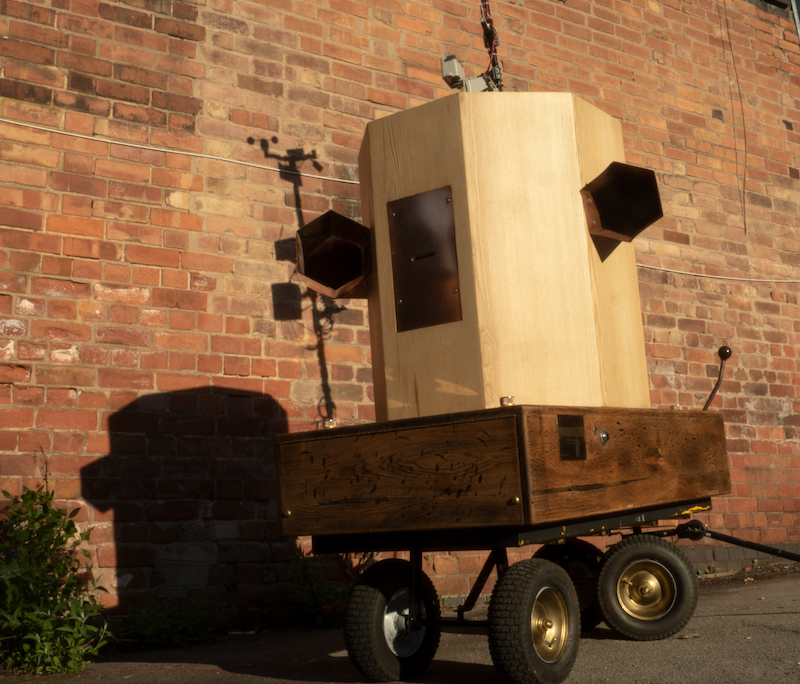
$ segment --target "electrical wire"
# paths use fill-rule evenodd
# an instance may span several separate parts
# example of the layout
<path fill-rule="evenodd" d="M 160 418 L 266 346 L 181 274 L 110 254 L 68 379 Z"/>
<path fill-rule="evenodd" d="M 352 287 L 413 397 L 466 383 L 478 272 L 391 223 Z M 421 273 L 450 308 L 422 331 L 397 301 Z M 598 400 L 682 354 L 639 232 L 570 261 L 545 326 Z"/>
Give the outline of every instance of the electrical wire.
<path fill-rule="evenodd" d="M 499 92 L 503 90 L 502 73 L 498 57 L 497 49 L 499 45 L 499 37 L 494 26 L 488 1 L 480 3 L 481 21 L 480 21 L 483 31 L 484 44 L 489 52 L 489 64 L 483 76 L 494 84 Z"/>
<path fill-rule="evenodd" d="M 188 151 L 171 149 L 139 144 L 65 131 L 0 117 L 0 122 L 72 137 L 127 147 L 152 151 L 180 154 L 196 158 L 208 159 L 236 164 L 264 170 L 276 171 L 281 174 L 288 174 L 317 179 L 349 184 L 360 184 L 360 181 L 317 175 L 286 169 L 276 168 L 250 162 Z"/>
<path fill-rule="evenodd" d="M 637 262 L 638 267 L 664 272 L 702 278 L 716 279 L 729 281 L 752 282 L 786 284 L 800 284 L 800 279 L 790 279 L 786 280 L 776 279 L 764 279 L 744 277 L 720 276 L 721 275 L 704 274 L 689 272 L 648 265 Z"/>
<path fill-rule="evenodd" d="M 169 152 L 188 156 L 238 164 L 250 167 L 330 181 L 352 184 L 359 184 L 359 181 L 309 174 L 266 166 L 240 160 L 199 153 L 176 150 L 109 139 L 70 132 L 66 132 L 55 129 L 0 117 L 0 122 L 62 135 L 134 148 L 160 152 Z M 637 263 L 637 266 L 647 269 L 683 275 L 732 281 L 755 282 L 766 282 L 780 284 L 793 284 L 800 283 L 800 279 L 796 280 L 790 280 L 745 278 L 695 273 L 670 269 Z"/>
<path fill-rule="evenodd" d="M 722 31 L 722 17 L 719 9 L 721 4 L 724 12 L 725 29 L 727 33 L 728 43 L 730 47 L 728 51 L 736 85 L 741 113 L 743 153 L 743 163 L 744 173 L 740 175 L 739 170 L 739 154 L 736 148 L 736 117 L 733 104 L 733 90 L 730 84 L 728 89 L 730 94 L 732 123 L 734 130 L 734 149 L 736 168 L 737 187 L 739 191 L 744 233 L 747 234 L 746 191 L 746 185 L 748 161 L 747 130 L 741 85 L 732 46 L 730 30 L 730 20 L 728 14 L 727 0 L 717 1 L 717 14 L 720 19 L 720 27 Z M 723 42 L 723 53 L 725 52 Z"/>

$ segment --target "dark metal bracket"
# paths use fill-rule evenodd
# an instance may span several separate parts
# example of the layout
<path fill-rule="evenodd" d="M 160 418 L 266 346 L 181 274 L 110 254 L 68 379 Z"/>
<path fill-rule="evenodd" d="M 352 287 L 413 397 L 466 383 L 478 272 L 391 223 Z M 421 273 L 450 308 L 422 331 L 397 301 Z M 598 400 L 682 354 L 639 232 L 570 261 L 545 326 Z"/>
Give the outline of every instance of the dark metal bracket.
<path fill-rule="evenodd" d="M 706 537 L 734 545 L 797 562 L 800 562 L 800 554 L 798 554 L 761 544 L 744 540 L 728 535 L 710 530 L 701 521 L 693 520 L 677 526 L 676 533 L 681 538 L 687 538 L 696 541 Z"/>
<path fill-rule="evenodd" d="M 498 578 L 508 567 L 508 560 L 507 549 L 504 547 L 497 547 L 491 551 L 483 567 L 475 581 L 468 596 L 463 604 L 457 607 L 458 619 L 459 624 L 465 622 L 464 614 L 471 611 L 475 606 L 493 570 L 497 568 Z"/>

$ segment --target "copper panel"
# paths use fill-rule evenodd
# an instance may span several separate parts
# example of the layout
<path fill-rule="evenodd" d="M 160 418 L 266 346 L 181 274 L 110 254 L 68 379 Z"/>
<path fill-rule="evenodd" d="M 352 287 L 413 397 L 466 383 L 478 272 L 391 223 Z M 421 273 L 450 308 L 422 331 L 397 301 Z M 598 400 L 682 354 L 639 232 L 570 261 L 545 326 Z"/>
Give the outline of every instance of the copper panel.
<path fill-rule="evenodd" d="M 402 332 L 462 320 L 462 316 L 452 195 L 452 190 L 449 186 L 387 203 L 397 332 Z"/>

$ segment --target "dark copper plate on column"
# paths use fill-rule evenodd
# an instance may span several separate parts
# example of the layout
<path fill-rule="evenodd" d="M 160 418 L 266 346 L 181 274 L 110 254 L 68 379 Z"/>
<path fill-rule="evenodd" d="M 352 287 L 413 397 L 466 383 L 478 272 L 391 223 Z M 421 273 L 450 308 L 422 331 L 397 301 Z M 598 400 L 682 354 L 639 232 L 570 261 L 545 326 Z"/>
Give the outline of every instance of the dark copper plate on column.
<path fill-rule="evenodd" d="M 448 186 L 387 203 L 397 331 L 401 332 L 462 320 L 462 315 L 453 206 L 452 189 Z"/>

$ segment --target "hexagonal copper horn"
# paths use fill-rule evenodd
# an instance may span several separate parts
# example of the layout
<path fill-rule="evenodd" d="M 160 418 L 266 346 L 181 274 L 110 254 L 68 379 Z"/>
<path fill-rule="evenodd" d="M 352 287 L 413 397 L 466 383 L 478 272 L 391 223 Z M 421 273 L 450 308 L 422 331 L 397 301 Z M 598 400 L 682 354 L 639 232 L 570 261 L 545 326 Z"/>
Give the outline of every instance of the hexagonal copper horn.
<path fill-rule="evenodd" d="M 372 266 L 371 232 L 368 228 L 333 211 L 329 211 L 297 231 L 296 238 L 297 260 L 297 272 L 305 283 L 313 290 L 331 298 L 341 297 L 349 293 L 371 272 Z"/>
<path fill-rule="evenodd" d="M 656 178 L 652 170 L 613 161 L 605 170 L 581 190 L 589 231 L 593 235 L 629 242 L 651 224 L 663 216 Z"/>

